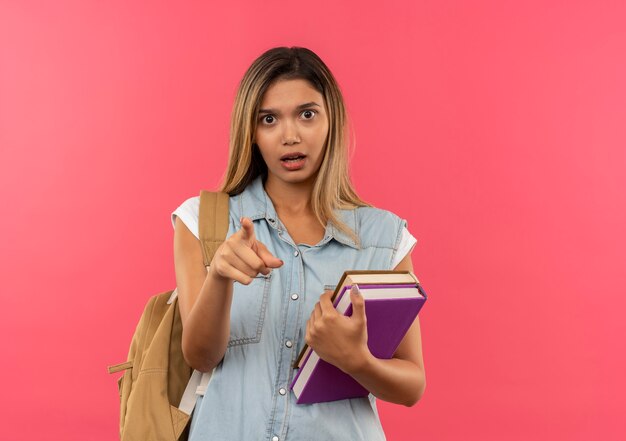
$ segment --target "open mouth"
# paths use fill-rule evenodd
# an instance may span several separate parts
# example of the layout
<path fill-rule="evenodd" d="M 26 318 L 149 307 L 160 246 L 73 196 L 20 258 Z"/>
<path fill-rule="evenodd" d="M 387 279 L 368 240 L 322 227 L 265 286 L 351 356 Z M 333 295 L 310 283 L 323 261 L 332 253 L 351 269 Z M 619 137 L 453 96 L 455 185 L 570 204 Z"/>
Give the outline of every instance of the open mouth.
<path fill-rule="evenodd" d="M 303 169 L 307 160 L 307 156 L 299 152 L 294 152 L 292 153 L 283 155 L 281 158 L 281 164 L 286 170 L 291 171 L 295 171 Z"/>
<path fill-rule="evenodd" d="M 306 155 L 302 153 L 297 152 L 295 153 L 290 153 L 286 155 L 281 156 L 280 159 L 281 161 L 289 163 L 292 162 L 297 162 L 305 158 L 307 156 Z"/>

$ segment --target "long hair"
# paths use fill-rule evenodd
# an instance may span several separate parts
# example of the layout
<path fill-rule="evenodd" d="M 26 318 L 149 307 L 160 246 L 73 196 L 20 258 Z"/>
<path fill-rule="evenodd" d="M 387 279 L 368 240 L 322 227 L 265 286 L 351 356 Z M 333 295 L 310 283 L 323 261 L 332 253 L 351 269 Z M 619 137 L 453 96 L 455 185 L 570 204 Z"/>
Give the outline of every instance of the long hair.
<path fill-rule="evenodd" d="M 321 59 L 311 50 L 301 47 L 276 47 L 266 51 L 255 60 L 245 73 L 238 87 L 231 117 L 228 165 L 219 190 L 227 193 L 232 196 L 241 193 L 251 181 L 260 175 L 266 180 L 268 171 L 257 145 L 252 142 L 257 126 L 257 115 L 265 92 L 276 80 L 293 79 L 304 79 L 323 96 L 325 109 L 329 119 L 329 129 L 323 151 L 323 159 L 312 192 L 311 199 L 312 209 L 317 219 L 324 228 L 329 220 L 335 227 L 349 236 L 361 247 L 359 237 L 335 214 L 334 209 L 353 209 L 360 206 L 372 206 L 359 198 L 353 187 L 348 172 L 349 147 L 348 128 L 349 122 L 342 93 L 333 75 Z"/>

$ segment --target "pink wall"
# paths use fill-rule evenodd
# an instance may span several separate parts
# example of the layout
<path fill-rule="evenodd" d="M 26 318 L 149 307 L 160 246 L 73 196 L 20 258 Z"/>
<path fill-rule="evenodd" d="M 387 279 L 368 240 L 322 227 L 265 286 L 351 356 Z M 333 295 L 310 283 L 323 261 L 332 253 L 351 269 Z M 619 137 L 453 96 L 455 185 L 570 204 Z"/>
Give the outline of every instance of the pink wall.
<path fill-rule="evenodd" d="M 270 46 L 295 45 L 312 48 L 329 64 L 342 86 L 358 137 L 352 168 L 357 188 L 366 200 L 404 216 L 419 242 L 413 252 L 414 270 L 431 296 L 421 318 L 428 386 L 424 398 L 413 408 L 381 404 L 380 410 L 389 440 L 624 440 L 626 336 L 626 250 L 626 9 L 623 2 L 584 1 L 374 2 L 364 8 L 362 2 L 210 2 L 65 1 L 48 2 L 0 1 L 0 189 L 2 201 L 0 263 L 2 290 L 2 439 L 112 440 L 116 437 L 118 410 L 115 376 L 106 374 L 106 366 L 124 360 L 137 318 L 148 296 L 175 287 L 170 213 L 185 199 L 215 186 L 226 164 L 229 116 L 236 84 L 251 61 Z"/>

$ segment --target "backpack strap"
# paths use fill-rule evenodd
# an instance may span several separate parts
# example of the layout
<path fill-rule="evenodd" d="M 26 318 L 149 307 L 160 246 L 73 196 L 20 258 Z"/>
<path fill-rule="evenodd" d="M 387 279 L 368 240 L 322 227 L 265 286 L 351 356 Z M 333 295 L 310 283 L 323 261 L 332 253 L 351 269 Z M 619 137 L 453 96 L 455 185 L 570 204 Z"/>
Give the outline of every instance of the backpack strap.
<path fill-rule="evenodd" d="M 229 224 L 229 195 L 224 192 L 215 192 L 202 190 L 200 194 L 199 223 L 199 234 L 205 267 L 208 267 L 217 249 L 224 241 L 228 232 Z"/>
<path fill-rule="evenodd" d="M 202 190 L 200 196 L 199 221 L 199 235 L 203 257 L 204 266 L 208 268 L 217 249 L 226 238 L 228 232 L 229 222 L 229 194 L 222 192 L 215 192 Z M 174 289 L 169 298 L 166 304 L 171 304 L 178 296 L 177 289 Z"/>
<path fill-rule="evenodd" d="M 197 395 L 197 388 L 200 386 L 204 373 L 203 373 L 194 369 L 187 385 L 180 402 L 179 409 L 180 410 L 188 415 L 192 415 L 196 403 Z"/>

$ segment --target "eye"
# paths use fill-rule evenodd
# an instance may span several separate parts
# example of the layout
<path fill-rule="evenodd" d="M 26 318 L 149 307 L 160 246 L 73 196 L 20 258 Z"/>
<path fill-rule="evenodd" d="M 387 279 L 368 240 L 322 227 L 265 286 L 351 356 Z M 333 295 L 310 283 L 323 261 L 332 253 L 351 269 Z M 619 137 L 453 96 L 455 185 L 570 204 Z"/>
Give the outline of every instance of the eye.
<path fill-rule="evenodd" d="M 262 122 L 265 123 L 271 124 L 273 122 L 274 116 L 269 114 L 262 117 L 261 118 Z M 267 118 L 271 118 L 271 122 L 270 120 L 268 123 Z"/>
<path fill-rule="evenodd" d="M 308 120 L 313 119 L 313 117 L 317 112 L 314 110 L 310 110 L 310 109 L 302 112 L 303 116 L 305 114 L 312 114 L 310 118 L 304 118 Z"/>

